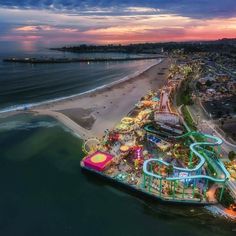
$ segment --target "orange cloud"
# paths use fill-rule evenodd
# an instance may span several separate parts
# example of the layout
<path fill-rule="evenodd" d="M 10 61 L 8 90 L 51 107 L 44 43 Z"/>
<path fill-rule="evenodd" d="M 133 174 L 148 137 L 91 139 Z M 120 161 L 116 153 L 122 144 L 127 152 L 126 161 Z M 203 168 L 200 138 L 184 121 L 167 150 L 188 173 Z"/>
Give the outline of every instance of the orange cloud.
<path fill-rule="evenodd" d="M 153 16 L 142 19 L 135 21 L 128 22 L 124 25 L 115 26 L 97 29 L 92 29 L 83 33 L 89 36 L 94 36 L 97 43 L 121 43 L 140 42 L 144 42 L 175 41 L 198 40 L 203 40 L 216 39 L 226 37 L 236 37 L 236 18 L 222 19 L 216 19 L 202 20 L 192 19 L 188 17 L 184 17 L 172 15 L 161 15 L 157 16 Z"/>
<path fill-rule="evenodd" d="M 39 25 L 33 26 L 35 25 L 31 25 L 29 26 L 25 26 L 14 28 L 15 31 L 25 32 L 29 32 L 46 31 L 59 31 L 67 33 L 75 32 L 79 31 L 77 29 L 73 28 L 68 28 L 58 27 L 47 25 Z"/>
<path fill-rule="evenodd" d="M 37 31 L 38 30 L 37 26 L 21 26 L 23 27 L 18 27 L 13 30 L 20 31 L 28 31 L 26 32 L 33 31 Z"/>
<path fill-rule="evenodd" d="M 51 43 L 55 44 L 58 42 L 66 44 L 71 43 L 78 44 L 82 42 L 103 44 L 108 43 L 123 43 L 123 44 L 139 42 L 179 41 L 194 40 L 201 40 L 216 39 L 226 37 L 236 37 L 236 17 L 227 18 L 197 19 L 185 16 L 163 13 L 157 9 L 140 7 L 130 7 L 125 10 L 132 11 L 133 15 L 116 15 L 112 16 L 108 15 L 91 15 L 85 16 L 54 13 L 44 10 L 4 10 L 0 9 L 0 15 L 6 17 L 11 14 L 17 17 L 17 22 L 12 25 L 29 23 L 28 25 L 17 27 L 4 32 L 0 40 L 9 38 L 11 40 L 38 40 L 43 43 Z M 144 12 L 147 14 L 139 14 Z M 153 14 L 154 11 L 158 14 Z M 31 19 L 30 24 L 28 19 Z M 18 19 L 22 20 L 20 23 Z"/>

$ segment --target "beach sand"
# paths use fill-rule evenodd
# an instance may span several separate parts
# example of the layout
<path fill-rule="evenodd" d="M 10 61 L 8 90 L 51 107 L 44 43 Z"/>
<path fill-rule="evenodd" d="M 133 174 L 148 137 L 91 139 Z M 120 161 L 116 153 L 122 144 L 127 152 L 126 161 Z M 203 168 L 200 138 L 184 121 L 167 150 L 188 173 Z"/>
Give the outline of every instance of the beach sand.
<path fill-rule="evenodd" d="M 170 59 L 166 58 L 160 63 L 150 68 L 139 75 L 126 81 L 113 85 L 113 86 L 98 90 L 91 93 L 78 96 L 71 98 L 38 106 L 31 109 L 31 112 L 42 115 L 48 115 L 54 117 L 82 138 L 85 139 L 92 137 L 102 137 L 105 129 L 111 129 L 129 112 L 140 99 L 143 96 L 150 90 L 158 90 L 165 84 L 169 65 L 170 65 Z"/>

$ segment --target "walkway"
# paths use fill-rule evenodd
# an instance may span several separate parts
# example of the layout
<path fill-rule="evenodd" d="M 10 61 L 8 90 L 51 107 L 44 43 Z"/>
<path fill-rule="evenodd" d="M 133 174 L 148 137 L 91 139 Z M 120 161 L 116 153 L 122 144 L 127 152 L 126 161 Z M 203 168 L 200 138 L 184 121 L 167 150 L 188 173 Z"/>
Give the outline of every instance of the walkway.
<path fill-rule="evenodd" d="M 73 131 L 73 133 L 77 135 L 81 138 L 83 139 L 87 139 L 93 137 L 93 135 L 87 130 L 82 127 L 65 115 L 59 112 L 50 110 L 45 110 L 47 109 L 42 110 L 38 109 L 35 109 L 31 111 L 34 112 L 35 112 L 41 115 L 48 115 L 52 117 L 53 117 L 59 121 L 72 131 Z"/>

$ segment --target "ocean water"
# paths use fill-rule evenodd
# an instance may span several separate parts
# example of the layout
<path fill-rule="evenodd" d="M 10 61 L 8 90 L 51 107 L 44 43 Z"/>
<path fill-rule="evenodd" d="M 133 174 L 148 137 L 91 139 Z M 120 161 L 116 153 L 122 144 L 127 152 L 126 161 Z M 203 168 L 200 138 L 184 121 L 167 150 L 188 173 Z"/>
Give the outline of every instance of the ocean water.
<path fill-rule="evenodd" d="M 62 99 L 66 97 L 87 92 L 117 81 L 122 79 L 126 79 L 138 74 L 154 64 L 159 62 L 161 59 L 149 60 L 114 62 L 73 63 L 57 64 L 28 64 L 3 62 L 1 59 L 7 57 L 12 56 L 12 54 L 0 54 L 0 111 L 16 109 L 20 107 L 29 106 L 36 103 L 40 103 L 56 99 Z M 70 58 L 75 57 L 96 57 L 94 58 L 109 57 L 118 58 L 127 57 L 128 55 L 119 53 L 95 54 L 81 54 L 69 53 L 65 54 L 61 52 L 47 51 L 48 50 L 31 54 L 18 54 L 22 57 L 53 57 L 61 57 L 65 56 Z M 135 55 L 130 55 L 128 56 L 132 57 Z"/>
<path fill-rule="evenodd" d="M 0 201 L 0 235 L 9 236 L 33 236 L 49 236 L 54 235 L 61 236 L 68 235 L 137 236 L 152 235 L 181 236 L 185 235 L 198 236 L 212 235 L 217 236 L 235 235 L 236 225 L 225 219 L 213 215 L 203 207 L 190 207 L 165 205 L 158 202 L 140 198 L 101 179 L 80 170 L 80 161 L 83 156 L 81 149 L 82 141 L 71 134 L 68 130 L 53 119 L 46 117 L 26 115 L 18 115 L 0 119 L 0 145 L 1 149 L 0 162 L 0 184 L 1 188 Z"/>

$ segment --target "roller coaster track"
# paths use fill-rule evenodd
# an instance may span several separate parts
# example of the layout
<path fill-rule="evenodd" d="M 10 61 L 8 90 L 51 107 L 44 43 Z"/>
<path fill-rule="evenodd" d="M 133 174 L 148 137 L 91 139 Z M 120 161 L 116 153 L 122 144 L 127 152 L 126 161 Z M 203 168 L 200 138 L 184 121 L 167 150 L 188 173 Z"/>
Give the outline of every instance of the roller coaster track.
<path fill-rule="evenodd" d="M 172 137 L 172 138 L 179 139 L 187 137 L 199 136 L 203 138 L 208 140 L 212 140 L 212 142 L 208 141 L 200 142 L 196 142 L 192 143 L 189 147 L 191 152 L 195 154 L 199 159 L 198 163 L 195 167 L 190 169 L 173 166 L 173 169 L 176 170 L 185 172 L 192 173 L 192 175 L 181 177 L 183 176 L 173 177 L 164 177 L 160 175 L 154 173 L 148 170 L 148 165 L 152 162 L 156 162 L 163 165 L 167 166 L 171 165 L 170 164 L 162 160 L 154 158 L 145 161 L 143 165 L 143 171 L 146 175 L 157 178 L 158 179 L 163 179 L 171 181 L 177 180 L 192 179 L 205 179 L 213 181 L 219 183 L 224 183 L 229 179 L 230 175 L 226 169 L 223 164 L 217 157 L 211 159 L 215 162 L 215 164 L 220 168 L 224 175 L 224 177 L 220 178 L 204 175 L 198 174 L 194 174 L 197 172 L 201 169 L 204 164 L 205 164 L 206 160 L 205 156 L 209 158 L 212 158 L 208 156 L 209 151 L 204 148 L 207 146 L 212 146 L 210 147 L 220 146 L 223 142 L 220 138 L 208 134 L 204 134 L 199 132 L 192 131 L 176 137 Z M 148 125 L 143 128 L 148 131 L 150 131 Z"/>

